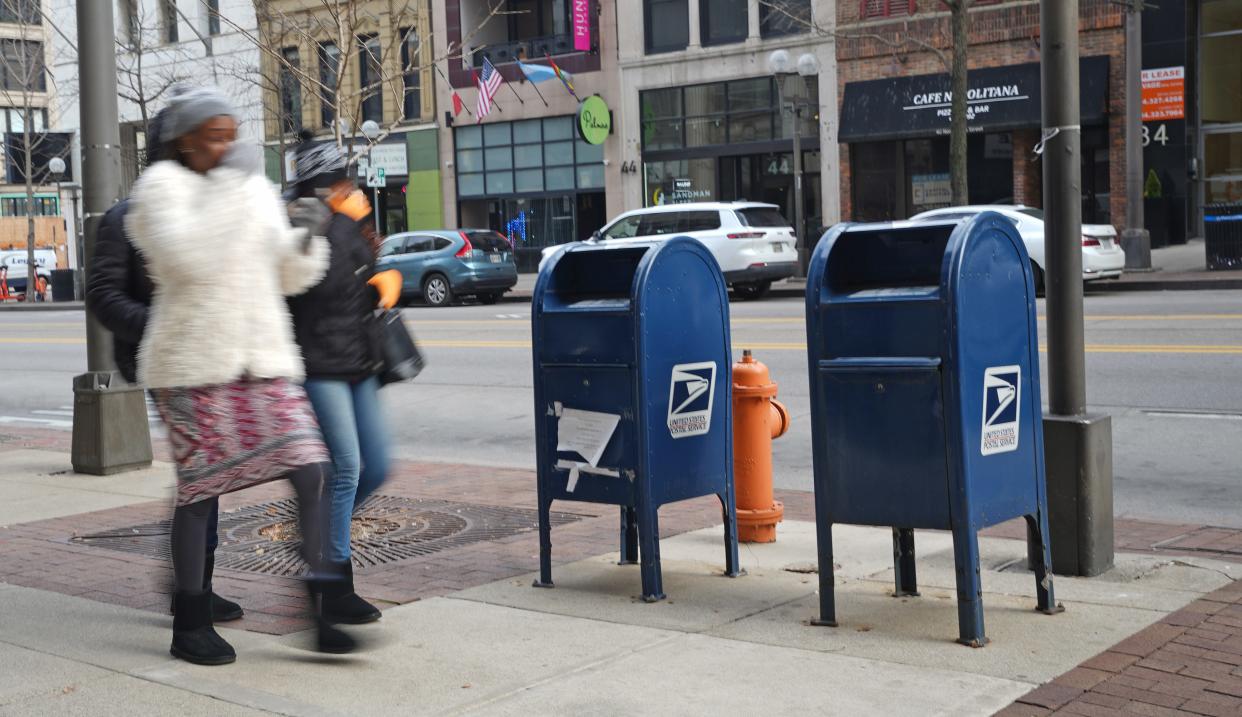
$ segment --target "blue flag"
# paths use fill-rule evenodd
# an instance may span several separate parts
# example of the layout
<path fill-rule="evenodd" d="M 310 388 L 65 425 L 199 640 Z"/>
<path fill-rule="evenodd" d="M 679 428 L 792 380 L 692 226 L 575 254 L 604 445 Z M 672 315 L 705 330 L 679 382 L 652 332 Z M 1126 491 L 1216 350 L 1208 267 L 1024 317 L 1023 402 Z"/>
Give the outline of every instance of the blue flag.
<path fill-rule="evenodd" d="M 557 78 L 556 72 L 550 67 L 545 65 L 531 64 L 518 61 L 518 64 L 521 71 L 531 83 L 536 84 Z"/>

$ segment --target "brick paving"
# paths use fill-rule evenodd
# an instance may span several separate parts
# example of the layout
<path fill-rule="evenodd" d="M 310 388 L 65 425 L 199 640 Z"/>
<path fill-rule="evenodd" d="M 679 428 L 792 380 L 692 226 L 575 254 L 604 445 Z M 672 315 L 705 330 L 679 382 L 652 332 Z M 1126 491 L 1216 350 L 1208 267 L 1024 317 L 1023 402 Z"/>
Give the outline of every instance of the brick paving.
<path fill-rule="evenodd" d="M 171 591 L 169 565 L 162 559 L 72 542 L 75 536 L 103 533 L 168 519 L 169 507 L 165 501 L 150 501 L 129 506 L 0 528 L 0 581 L 156 612 L 167 613 Z M 538 570 L 538 534 L 532 531 L 490 541 L 480 542 L 390 564 L 356 569 L 358 592 L 383 608 L 441 595 Z M 493 506 L 534 509 L 537 505 L 535 476 L 532 471 L 400 461 L 379 494 L 408 498 L 437 499 Z M 247 617 L 229 626 L 271 634 L 284 634 L 304 629 L 304 594 L 298 579 L 216 568 L 215 591 L 243 604 Z M 567 563 L 618 550 L 618 510 L 613 506 L 559 501 L 553 509 L 587 516 L 576 522 L 553 528 L 553 565 Z M 720 524 L 719 501 L 713 496 L 664 506 L 660 511 L 660 530 L 664 537 Z M 0 451 L 27 448 L 68 451 L 70 436 L 62 431 L 24 429 L 0 434 Z M 291 490 L 280 481 L 221 497 L 221 509 L 226 511 L 291 496 Z M 813 520 L 813 498 L 806 492 L 780 492 L 789 519 Z M 156 444 L 157 458 L 167 458 L 166 447 Z M 637 600 L 641 584 L 635 571 L 634 594 Z"/>
<path fill-rule="evenodd" d="M 1025 696 L 998 714 L 1008 717 L 1031 717 L 1047 715 L 1179 715 L 1242 716 L 1242 581 L 1237 581 L 1196 601 Z"/>

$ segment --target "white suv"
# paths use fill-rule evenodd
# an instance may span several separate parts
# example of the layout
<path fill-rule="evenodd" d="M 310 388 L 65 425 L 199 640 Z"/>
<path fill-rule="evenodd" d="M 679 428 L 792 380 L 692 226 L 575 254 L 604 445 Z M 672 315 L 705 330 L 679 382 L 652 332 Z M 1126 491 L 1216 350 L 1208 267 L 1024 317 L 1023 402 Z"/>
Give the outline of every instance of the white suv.
<path fill-rule="evenodd" d="M 703 243 L 715 257 L 735 295 L 741 298 L 756 299 L 766 294 L 773 281 L 793 276 L 797 268 L 796 240 L 790 222 L 783 218 L 777 205 L 740 201 L 676 204 L 656 206 L 624 213 L 593 235 L 592 240 L 609 244 L 636 244 L 657 242 L 677 236 L 689 236 Z M 540 269 L 560 246 L 544 248 Z"/>

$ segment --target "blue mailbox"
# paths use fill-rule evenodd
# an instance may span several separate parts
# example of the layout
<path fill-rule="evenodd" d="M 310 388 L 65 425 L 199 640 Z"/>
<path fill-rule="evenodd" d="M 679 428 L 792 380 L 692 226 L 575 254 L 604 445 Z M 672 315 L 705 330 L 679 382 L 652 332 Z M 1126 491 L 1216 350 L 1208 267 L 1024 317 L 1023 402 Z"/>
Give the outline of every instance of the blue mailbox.
<path fill-rule="evenodd" d="M 732 464 L 731 354 L 727 288 L 717 262 L 703 245 L 690 238 L 678 237 L 652 245 L 571 244 L 550 259 L 538 278 L 533 296 L 532 325 L 540 542 L 540 577 L 535 586 L 552 588 L 550 507 L 554 499 L 620 505 L 622 564 L 641 558 L 643 600 L 663 599 L 657 509 L 666 503 L 715 494 L 723 506 L 727 575 L 737 576 L 738 556 Z"/>
<path fill-rule="evenodd" d="M 820 617 L 815 624 L 835 625 L 832 525 L 839 523 L 893 527 L 896 595 L 917 595 L 913 528 L 953 531 L 960 642 L 974 646 L 985 645 L 977 530 L 1025 515 L 1039 611 L 1056 612 L 1049 558 L 1036 309 L 1030 258 L 1013 224 L 997 213 L 984 213 L 960 223 L 839 224 L 823 236 L 812 257 L 806 296 L 815 489 L 820 573 Z"/>

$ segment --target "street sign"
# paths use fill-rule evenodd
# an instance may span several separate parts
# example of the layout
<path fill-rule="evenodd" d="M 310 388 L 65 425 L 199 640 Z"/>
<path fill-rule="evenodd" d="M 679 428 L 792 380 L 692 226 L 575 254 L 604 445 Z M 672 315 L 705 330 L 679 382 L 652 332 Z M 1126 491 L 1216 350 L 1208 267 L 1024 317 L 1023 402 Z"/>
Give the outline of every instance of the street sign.
<path fill-rule="evenodd" d="M 366 186 L 370 188 L 382 188 L 386 186 L 386 171 L 383 167 L 367 168 L 366 181 Z"/>

